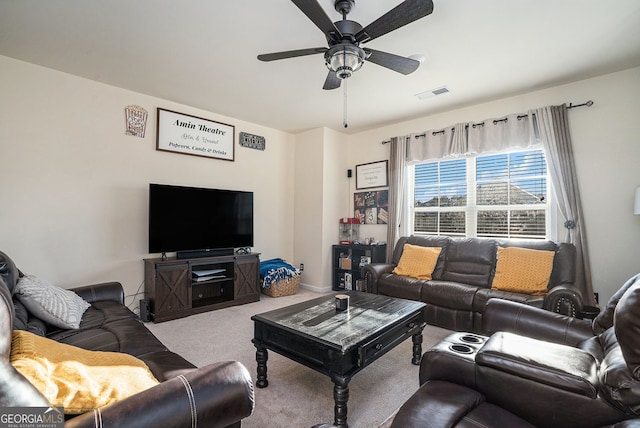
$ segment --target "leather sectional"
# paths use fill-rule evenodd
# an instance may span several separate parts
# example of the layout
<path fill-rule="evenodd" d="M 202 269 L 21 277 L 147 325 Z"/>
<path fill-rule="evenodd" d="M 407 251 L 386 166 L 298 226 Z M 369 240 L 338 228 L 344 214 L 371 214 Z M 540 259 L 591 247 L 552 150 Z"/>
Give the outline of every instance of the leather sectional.
<path fill-rule="evenodd" d="M 197 368 L 179 355 L 168 350 L 124 304 L 124 292 L 120 283 L 112 282 L 71 289 L 92 305 L 84 312 L 79 329 L 61 329 L 44 323 L 25 312 L 23 307 L 16 312 L 14 290 L 21 273 L 5 253 L 0 252 L 0 385 L 0 407 L 31 406 L 49 406 L 47 400 L 9 362 L 14 327 L 37 332 L 55 341 L 93 351 L 107 351 L 131 354 L 146 363 L 159 385 L 103 408 L 98 412 L 88 412 L 67 420 L 64 427 L 177 427 L 194 426 L 219 427 L 239 427 L 243 419 L 252 413 L 254 406 L 254 393 L 250 374 L 240 362 L 220 362 Z"/>
<path fill-rule="evenodd" d="M 362 273 L 367 292 L 420 301 L 428 304 L 425 308 L 425 320 L 429 324 L 457 331 L 479 332 L 485 306 L 490 299 L 497 298 L 514 301 L 574 317 L 579 315 L 586 301 L 583 295 L 582 284 L 575 283 L 576 250 L 572 244 L 543 240 L 504 240 L 480 238 L 454 238 L 439 236 L 412 236 L 400 238 L 395 247 L 391 263 L 374 263 L 363 266 Z M 555 252 L 552 270 L 546 295 L 533 295 L 497 290 L 491 288 L 497 260 L 498 247 L 517 247 Z M 397 275 L 392 272 L 399 262 L 403 252 L 404 244 L 442 248 L 430 281 Z"/>

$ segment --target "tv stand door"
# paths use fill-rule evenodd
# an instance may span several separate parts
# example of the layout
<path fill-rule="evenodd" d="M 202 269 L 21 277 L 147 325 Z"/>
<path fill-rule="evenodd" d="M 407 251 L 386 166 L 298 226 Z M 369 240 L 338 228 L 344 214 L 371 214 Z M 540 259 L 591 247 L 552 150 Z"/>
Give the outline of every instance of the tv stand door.
<path fill-rule="evenodd" d="M 161 265 L 156 265 L 155 288 L 155 301 L 153 310 L 156 320 L 169 319 L 173 319 L 182 312 L 187 311 L 191 308 L 190 283 L 190 275 L 188 263 L 179 263 L 181 264 Z"/>
<path fill-rule="evenodd" d="M 235 271 L 234 299 L 239 300 L 258 301 L 260 297 L 259 258 L 254 255 L 249 255 L 245 256 L 237 256 L 236 260 Z"/>

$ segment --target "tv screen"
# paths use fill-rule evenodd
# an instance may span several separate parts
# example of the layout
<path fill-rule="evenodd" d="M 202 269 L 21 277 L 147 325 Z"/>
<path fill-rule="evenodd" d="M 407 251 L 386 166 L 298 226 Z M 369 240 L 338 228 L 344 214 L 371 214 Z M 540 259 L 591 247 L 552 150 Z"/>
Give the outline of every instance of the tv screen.
<path fill-rule="evenodd" d="M 253 247 L 253 192 L 177 186 L 151 183 L 149 189 L 149 253 L 156 253 Z"/>

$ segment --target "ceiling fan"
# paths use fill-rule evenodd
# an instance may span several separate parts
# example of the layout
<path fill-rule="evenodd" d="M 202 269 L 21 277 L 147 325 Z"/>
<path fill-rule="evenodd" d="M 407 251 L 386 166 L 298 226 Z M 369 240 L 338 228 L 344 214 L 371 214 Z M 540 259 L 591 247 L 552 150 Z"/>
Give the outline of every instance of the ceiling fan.
<path fill-rule="evenodd" d="M 365 60 L 406 75 L 415 71 L 420 65 L 420 61 L 368 48 L 361 48 L 359 44 L 368 42 L 432 13 L 433 9 L 433 0 L 406 0 L 364 28 L 357 22 L 345 19 L 355 4 L 355 0 L 334 0 L 334 6 L 336 11 L 342 15 L 342 20 L 333 23 L 318 2 L 314 0 L 291 0 L 325 35 L 329 46 L 287 51 L 258 55 L 258 59 L 262 61 L 270 61 L 310 55 L 324 53 L 325 63 L 329 70 L 323 88 L 327 90 L 339 88 L 342 80 L 348 78 L 363 65 Z"/>

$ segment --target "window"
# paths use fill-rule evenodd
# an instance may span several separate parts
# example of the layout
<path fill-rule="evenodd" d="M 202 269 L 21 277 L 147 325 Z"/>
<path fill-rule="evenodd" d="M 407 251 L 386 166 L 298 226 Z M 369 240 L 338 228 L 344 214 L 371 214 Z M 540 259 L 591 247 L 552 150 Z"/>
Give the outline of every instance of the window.
<path fill-rule="evenodd" d="M 409 169 L 411 175 L 410 204 L 410 233 L 417 234 L 478 237 L 517 238 L 549 238 L 549 210 L 547 166 L 542 150 L 529 150 L 437 161 L 418 164 Z"/>

